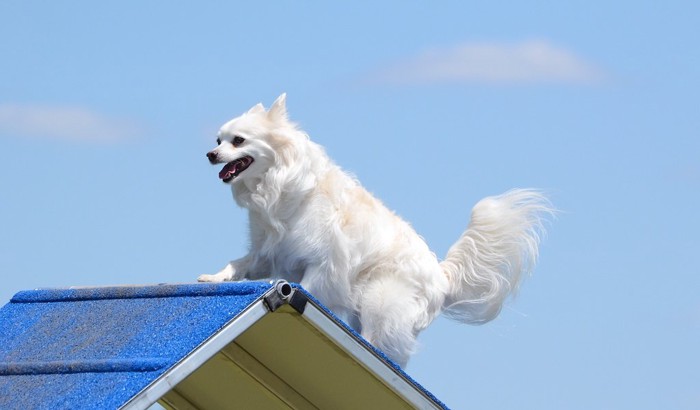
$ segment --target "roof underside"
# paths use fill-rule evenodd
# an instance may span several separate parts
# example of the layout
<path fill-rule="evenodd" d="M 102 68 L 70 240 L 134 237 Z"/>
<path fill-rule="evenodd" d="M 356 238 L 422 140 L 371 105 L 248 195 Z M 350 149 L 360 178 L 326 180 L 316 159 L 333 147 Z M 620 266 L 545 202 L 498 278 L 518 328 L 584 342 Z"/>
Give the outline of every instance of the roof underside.
<path fill-rule="evenodd" d="M 373 374 L 299 315 L 297 311 L 285 305 L 273 314 L 267 315 L 233 341 L 167 394 L 160 403 L 175 409 L 195 408 L 200 409 L 229 408 L 233 402 L 237 408 L 254 409 L 355 409 L 370 408 L 393 409 L 412 409 L 410 405 Z"/>

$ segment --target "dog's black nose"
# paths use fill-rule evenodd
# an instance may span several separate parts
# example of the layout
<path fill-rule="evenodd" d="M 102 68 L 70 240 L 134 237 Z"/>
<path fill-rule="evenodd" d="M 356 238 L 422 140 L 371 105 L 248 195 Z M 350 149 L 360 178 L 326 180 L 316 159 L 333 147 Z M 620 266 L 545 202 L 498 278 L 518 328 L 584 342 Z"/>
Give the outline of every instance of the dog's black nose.
<path fill-rule="evenodd" d="M 211 164 L 215 164 L 217 161 L 217 153 L 213 152 L 208 152 L 206 155 Z"/>

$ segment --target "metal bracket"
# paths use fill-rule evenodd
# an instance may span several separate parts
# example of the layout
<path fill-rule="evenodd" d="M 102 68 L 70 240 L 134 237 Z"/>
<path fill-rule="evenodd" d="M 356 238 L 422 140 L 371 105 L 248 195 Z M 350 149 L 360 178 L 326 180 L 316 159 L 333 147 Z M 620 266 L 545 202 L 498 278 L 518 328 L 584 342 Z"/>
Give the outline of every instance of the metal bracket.
<path fill-rule="evenodd" d="M 304 292 L 299 291 L 295 291 L 291 296 L 288 301 L 289 305 L 297 311 L 298 313 L 303 314 L 307 303 L 308 302 L 308 298 Z"/>
<path fill-rule="evenodd" d="M 291 285 L 287 281 L 283 280 L 279 280 L 274 283 L 273 289 L 265 295 L 263 299 L 269 310 L 273 312 L 283 305 L 289 302 L 290 298 L 296 293 Z"/>

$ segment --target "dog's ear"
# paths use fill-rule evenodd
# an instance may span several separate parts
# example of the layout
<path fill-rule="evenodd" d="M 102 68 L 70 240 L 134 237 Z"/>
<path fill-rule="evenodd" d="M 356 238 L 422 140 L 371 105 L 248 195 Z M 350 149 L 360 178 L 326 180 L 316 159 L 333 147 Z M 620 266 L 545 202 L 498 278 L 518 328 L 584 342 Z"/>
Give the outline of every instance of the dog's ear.
<path fill-rule="evenodd" d="M 278 97 L 272 105 L 268 112 L 268 118 L 274 121 L 283 120 L 287 120 L 286 99 L 286 93 L 283 93 Z"/>
<path fill-rule="evenodd" d="M 261 104 L 263 103 L 259 103 L 257 104 L 251 108 L 249 110 L 247 113 L 250 114 L 262 112 L 265 110 L 263 105 Z"/>

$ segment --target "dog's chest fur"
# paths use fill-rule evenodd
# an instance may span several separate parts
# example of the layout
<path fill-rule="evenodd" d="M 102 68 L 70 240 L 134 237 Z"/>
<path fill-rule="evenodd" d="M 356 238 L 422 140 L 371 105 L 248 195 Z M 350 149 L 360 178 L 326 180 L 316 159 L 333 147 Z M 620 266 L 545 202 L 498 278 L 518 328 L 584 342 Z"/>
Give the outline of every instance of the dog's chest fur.
<path fill-rule="evenodd" d="M 281 194 L 274 206 L 260 206 L 266 203 L 258 200 L 245 201 L 244 205 L 249 211 L 249 216 L 251 243 L 251 252 L 256 253 L 259 258 L 269 261 L 272 275 L 276 277 L 284 277 L 294 281 L 300 281 L 308 264 L 313 263 L 317 264 L 320 260 L 327 257 L 328 246 L 324 242 L 320 234 L 325 231 L 323 213 L 320 209 L 316 212 L 309 212 L 309 208 L 318 208 L 319 204 L 310 197 L 303 198 L 291 197 L 286 194 Z"/>

